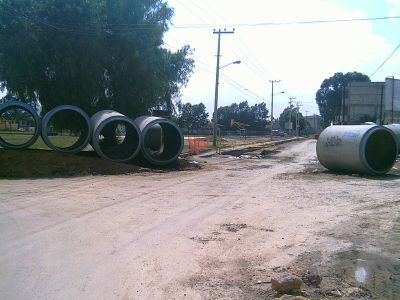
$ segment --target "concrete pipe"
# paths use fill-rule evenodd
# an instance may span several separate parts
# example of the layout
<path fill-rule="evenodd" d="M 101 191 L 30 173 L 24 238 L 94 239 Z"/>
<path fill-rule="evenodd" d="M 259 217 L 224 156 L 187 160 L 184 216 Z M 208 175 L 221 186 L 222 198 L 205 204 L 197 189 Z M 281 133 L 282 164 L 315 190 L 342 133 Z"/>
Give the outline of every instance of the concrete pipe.
<path fill-rule="evenodd" d="M 341 126 L 331 126 L 325 129 L 319 136 L 316 147 L 318 159 L 323 166 L 330 170 L 349 173 L 364 173 L 374 175 L 384 174 L 390 170 L 396 161 L 397 147 L 394 135 L 390 130 L 384 127 L 375 125 L 343 125 Z"/>
<path fill-rule="evenodd" d="M 145 116 L 134 119 L 142 134 L 142 145 L 141 152 L 144 158 L 148 160 L 151 163 L 157 165 L 166 165 L 175 161 L 181 153 L 184 145 L 184 138 L 183 133 L 177 124 L 168 119 L 157 117 Z"/>
<path fill-rule="evenodd" d="M 104 110 L 98 112 L 91 117 L 91 122 L 93 129 L 91 144 L 99 156 L 105 159 L 118 162 L 127 162 L 133 159 L 140 151 L 142 139 L 140 131 L 138 127 L 131 119 L 124 115 L 115 111 L 109 110 Z"/>
<path fill-rule="evenodd" d="M 0 146 L 1 146 L 7 149 L 25 149 L 35 143 L 40 134 L 41 120 L 38 114 L 32 106 L 20 101 L 7 101 L 0 105 L 0 130 L 6 133 L 0 134 Z"/>
<path fill-rule="evenodd" d="M 86 147 L 90 141 L 92 130 L 90 119 L 84 111 L 78 107 L 70 105 L 61 105 L 49 111 L 42 119 L 42 138 L 48 147 L 59 152 L 66 153 L 77 153 Z M 57 114 L 63 116 L 67 123 L 74 126 L 68 126 L 69 132 L 71 129 L 77 133 L 75 135 L 79 134 L 79 136 L 71 136 L 69 138 L 69 144 L 61 146 L 57 146 L 57 140 L 62 140 L 65 144 L 66 137 L 60 137 L 51 124 L 53 118 L 57 118 Z"/>
<path fill-rule="evenodd" d="M 400 124 L 390 124 L 383 126 L 391 130 L 394 134 L 396 138 L 397 147 L 398 149 L 398 153 L 400 153 Z"/>

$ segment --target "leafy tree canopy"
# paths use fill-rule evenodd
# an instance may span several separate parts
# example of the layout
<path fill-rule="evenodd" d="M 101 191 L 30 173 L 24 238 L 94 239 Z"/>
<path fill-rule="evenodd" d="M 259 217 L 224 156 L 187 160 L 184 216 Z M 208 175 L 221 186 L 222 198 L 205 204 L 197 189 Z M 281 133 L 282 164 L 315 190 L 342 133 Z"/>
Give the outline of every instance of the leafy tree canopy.
<path fill-rule="evenodd" d="M 7 89 L 8 95 L 30 103 L 40 101 L 45 112 L 60 104 L 70 104 L 79 106 L 91 114 L 101 109 L 114 109 L 132 117 L 147 113 L 153 108 L 172 109 L 174 100 L 179 96 L 180 87 L 186 84 L 192 71 L 194 62 L 190 57 L 192 50 L 187 45 L 175 52 L 163 48 L 163 35 L 168 29 L 174 10 L 163 0 L 0 0 L 0 82 L 2 90 Z"/>
<path fill-rule="evenodd" d="M 265 129 L 267 122 L 269 112 L 264 102 L 258 103 L 250 107 L 247 101 L 243 101 L 238 104 L 234 103 L 228 106 L 219 107 L 217 112 L 218 116 L 218 123 L 224 126 L 225 129 L 228 129 L 231 125 L 231 120 L 233 119 L 236 121 L 249 125 L 249 128 L 258 130 Z"/>
<path fill-rule="evenodd" d="M 206 111 L 206 106 L 202 103 L 193 105 L 189 103 L 179 104 L 178 107 L 179 114 L 177 120 L 178 124 L 183 127 L 190 129 L 197 129 L 206 127 L 208 123 L 208 118 L 209 114 Z"/>
<path fill-rule="evenodd" d="M 331 77 L 323 81 L 319 89 L 316 94 L 316 101 L 318 105 L 321 115 L 324 121 L 324 125 L 327 126 L 332 122 L 335 123 L 339 120 L 339 117 L 341 112 L 342 94 L 344 90 L 348 83 L 353 81 L 364 82 L 368 82 L 371 80 L 368 76 L 358 72 L 349 72 L 345 74 L 338 72 Z"/>
<path fill-rule="evenodd" d="M 292 105 L 287 107 L 286 107 L 279 117 L 279 124 L 282 129 L 285 129 L 285 124 L 289 122 L 289 120 L 291 120 L 293 133 L 295 132 L 296 128 L 296 126 L 297 108 Z M 304 131 L 306 128 L 310 126 L 304 117 L 301 112 L 298 113 L 299 123 L 299 128 L 300 132 Z"/>

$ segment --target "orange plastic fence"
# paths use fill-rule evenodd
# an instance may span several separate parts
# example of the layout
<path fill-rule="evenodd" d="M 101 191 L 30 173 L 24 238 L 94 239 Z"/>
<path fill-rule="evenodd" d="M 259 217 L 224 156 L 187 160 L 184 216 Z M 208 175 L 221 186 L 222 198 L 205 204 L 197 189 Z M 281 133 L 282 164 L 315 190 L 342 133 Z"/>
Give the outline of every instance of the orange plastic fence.
<path fill-rule="evenodd" d="M 189 154 L 198 154 L 207 150 L 210 148 L 211 142 L 206 140 L 206 139 L 193 138 L 189 138 L 188 140 L 189 148 Z"/>

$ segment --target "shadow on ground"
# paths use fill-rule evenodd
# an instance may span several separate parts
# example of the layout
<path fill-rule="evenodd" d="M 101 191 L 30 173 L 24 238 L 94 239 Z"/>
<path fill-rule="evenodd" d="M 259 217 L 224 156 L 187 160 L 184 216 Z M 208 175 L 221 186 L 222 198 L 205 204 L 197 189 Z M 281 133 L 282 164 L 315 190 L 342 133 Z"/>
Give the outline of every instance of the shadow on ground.
<path fill-rule="evenodd" d="M 197 164 L 193 164 L 190 160 L 184 159 L 179 159 L 170 165 L 161 167 L 152 165 L 140 156 L 129 163 L 119 163 L 109 161 L 99 158 L 95 152 L 91 151 L 86 151 L 75 154 L 70 154 L 60 153 L 53 151 L 28 149 L 26 150 L 10 150 L 0 149 L 0 178 L 45 178 L 68 177 L 95 175 L 115 175 L 136 173 L 143 172 L 171 172 L 191 170 L 196 170 L 202 168 Z"/>

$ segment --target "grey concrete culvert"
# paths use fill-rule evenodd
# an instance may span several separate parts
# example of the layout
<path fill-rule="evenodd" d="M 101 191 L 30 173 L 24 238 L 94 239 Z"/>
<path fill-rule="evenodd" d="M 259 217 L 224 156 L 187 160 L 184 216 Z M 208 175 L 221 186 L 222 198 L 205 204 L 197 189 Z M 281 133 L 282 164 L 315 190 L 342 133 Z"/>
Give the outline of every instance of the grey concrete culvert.
<path fill-rule="evenodd" d="M 76 153 L 84 149 L 89 143 L 92 133 L 92 128 L 90 119 L 84 111 L 78 107 L 70 105 L 61 105 L 51 110 L 43 117 L 42 124 L 42 138 L 48 147 L 56 151 L 64 153 Z M 75 134 L 71 136 L 72 140 L 68 145 L 58 144 L 59 136 L 58 130 L 62 132 L 63 129 L 68 129 L 69 132 L 74 132 Z M 59 121 L 58 123 L 53 123 L 54 119 Z M 67 128 L 63 128 L 64 125 Z"/>
<path fill-rule="evenodd" d="M 41 121 L 40 117 L 33 107 L 26 103 L 19 101 L 8 101 L 0 105 L 0 120 L 1 124 L 4 128 L 0 128 L 0 146 L 1 146 L 7 149 L 25 149 L 34 144 L 40 135 Z"/>

